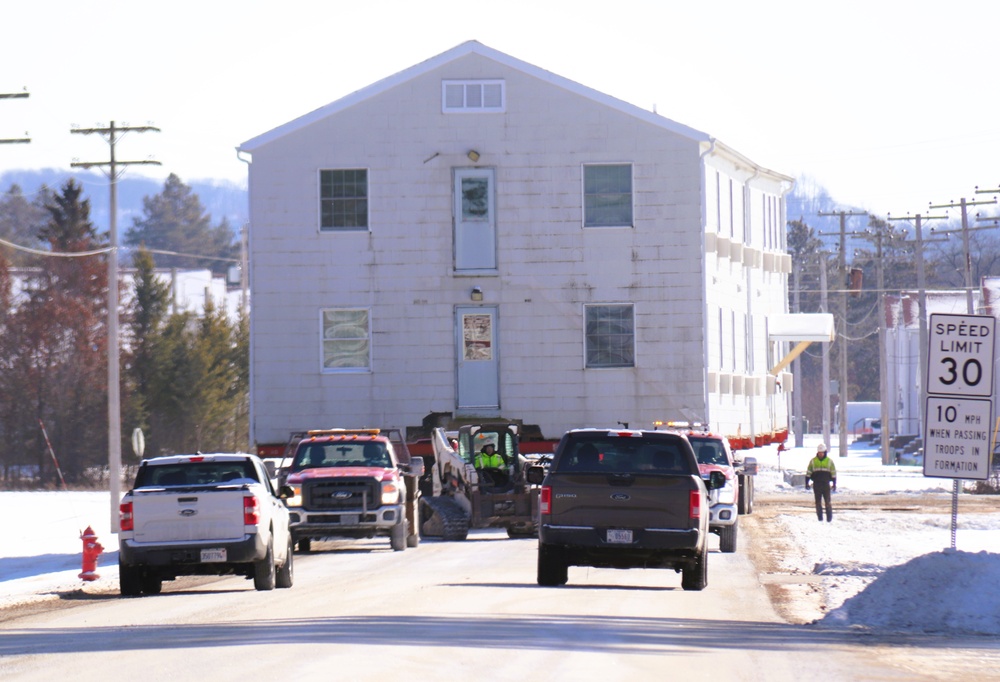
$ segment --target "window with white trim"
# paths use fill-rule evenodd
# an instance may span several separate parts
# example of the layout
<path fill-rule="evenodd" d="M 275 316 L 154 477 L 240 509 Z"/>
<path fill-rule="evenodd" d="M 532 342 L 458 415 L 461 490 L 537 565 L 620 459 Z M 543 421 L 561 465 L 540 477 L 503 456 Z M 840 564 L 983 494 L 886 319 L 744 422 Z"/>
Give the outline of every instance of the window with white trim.
<path fill-rule="evenodd" d="M 630 304 L 618 305 L 585 305 L 585 367 L 590 368 L 618 368 L 635 366 L 635 341 L 634 306 Z"/>
<path fill-rule="evenodd" d="M 493 80 L 442 80 L 442 113 L 500 113 L 505 111 L 505 81 L 498 79 Z"/>
<path fill-rule="evenodd" d="M 632 163 L 583 165 L 584 223 L 584 227 L 633 227 Z"/>
<path fill-rule="evenodd" d="M 366 309 L 348 309 L 326 309 L 321 311 L 322 368 L 324 372 L 369 370 L 371 366 L 370 351 L 370 312 Z"/>
<path fill-rule="evenodd" d="M 368 230 L 368 181 L 366 169 L 320 170 L 320 229 L 324 231 L 345 230 Z"/>

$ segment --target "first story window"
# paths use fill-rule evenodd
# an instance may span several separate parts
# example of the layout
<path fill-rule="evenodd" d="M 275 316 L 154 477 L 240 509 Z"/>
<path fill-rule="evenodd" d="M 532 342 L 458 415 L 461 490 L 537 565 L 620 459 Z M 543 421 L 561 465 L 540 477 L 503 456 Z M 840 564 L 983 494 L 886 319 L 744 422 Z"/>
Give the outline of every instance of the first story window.
<path fill-rule="evenodd" d="M 587 165 L 583 167 L 584 203 L 584 227 L 631 227 L 633 223 L 632 164 L 608 164 L 606 165 Z"/>
<path fill-rule="evenodd" d="M 322 370 L 370 370 L 370 312 L 366 309 L 326 309 L 321 312 Z"/>
<path fill-rule="evenodd" d="M 629 304 L 619 305 L 585 305 L 585 356 L 587 368 L 618 368 L 635 366 L 635 345 L 634 306 Z"/>
<path fill-rule="evenodd" d="M 320 170 L 320 230 L 330 231 L 335 230 L 366 230 L 368 226 L 368 182 L 366 169 L 344 169 L 340 170 Z"/>

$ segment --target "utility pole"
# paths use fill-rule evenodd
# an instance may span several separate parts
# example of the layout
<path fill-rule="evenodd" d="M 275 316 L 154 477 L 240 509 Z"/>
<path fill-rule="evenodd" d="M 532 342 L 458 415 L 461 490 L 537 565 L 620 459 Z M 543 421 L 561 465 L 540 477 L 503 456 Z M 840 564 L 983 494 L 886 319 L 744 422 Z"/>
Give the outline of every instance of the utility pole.
<path fill-rule="evenodd" d="M 25 99 L 29 97 L 29 93 L 25 90 L 24 92 L 14 93 L 0 93 L 0 99 Z M 0 144 L 25 144 L 31 141 L 29 137 L 23 138 L 8 138 L 4 139 L 0 138 Z"/>
<path fill-rule="evenodd" d="M 839 435 L 839 457 L 847 457 L 847 407 L 848 385 L 847 338 L 846 332 L 848 287 L 847 282 L 846 251 L 846 217 L 851 216 L 868 215 L 867 212 L 857 212 L 856 211 L 821 212 L 817 214 L 822 217 L 839 216 L 839 258 L 838 267 L 842 284 L 839 319 L 837 323 L 838 330 L 837 335 L 841 345 L 839 355 L 840 364 L 838 425 Z M 832 233 L 819 233 L 823 235 Z"/>
<path fill-rule="evenodd" d="M 926 241 L 944 241 L 942 240 L 924 240 L 922 232 L 922 220 L 944 219 L 948 216 L 936 215 L 924 216 L 920 213 L 914 216 L 905 216 L 897 219 L 887 215 L 887 221 L 902 220 L 913 221 L 915 226 L 915 253 L 917 274 L 918 294 L 919 350 L 919 361 L 918 380 L 921 387 L 918 409 L 920 420 L 917 426 L 917 433 L 923 433 L 927 392 L 928 332 L 928 314 L 926 300 L 926 281 L 924 255 L 924 245 Z"/>
<path fill-rule="evenodd" d="M 108 372 L 109 472 L 111 525 L 112 532 L 117 534 L 118 524 L 119 504 L 121 496 L 121 436 L 120 384 L 119 369 L 120 345 L 118 327 L 118 306 L 119 302 L 118 281 L 117 183 L 119 168 L 134 165 L 160 165 L 158 161 L 120 161 L 116 159 L 116 145 L 122 135 L 128 132 L 159 132 L 158 128 L 151 126 L 117 126 L 111 120 L 109 127 L 75 128 L 69 132 L 76 134 L 99 134 L 108 142 L 110 149 L 110 160 L 106 162 L 73 162 L 70 166 L 88 169 L 94 167 L 100 167 L 110 180 L 109 249 L 108 256 L 108 335 L 107 340 Z"/>
<path fill-rule="evenodd" d="M 961 229 L 963 241 L 964 273 L 967 307 L 967 312 L 970 316 L 975 314 L 971 268 L 971 259 L 969 245 L 969 229 L 990 229 L 994 226 L 979 228 L 969 228 L 967 207 L 971 205 L 997 204 L 996 198 L 990 201 L 967 201 L 963 196 L 958 204 L 952 202 L 941 205 L 930 205 L 931 209 L 945 209 L 957 207 L 961 207 L 962 225 Z M 951 548 L 955 549 L 956 545 L 958 502 L 958 497 L 960 489 L 959 478 L 953 479 L 952 504 Z M 942 234 L 950 234 L 955 230 L 943 230 Z"/>
<path fill-rule="evenodd" d="M 830 371 L 829 352 L 830 344 L 828 340 L 821 343 L 822 351 L 822 418 L 823 442 L 829 451 L 830 439 Z M 820 259 L 820 272 L 821 300 L 820 313 L 828 313 L 827 252 L 821 250 L 818 255 Z"/>
<path fill-rule="evenodd" d="M 885 303 L 884 248 L 887 242 L 898 241 L 899 234 L 894 232 L 889 222 L 884 223 L 873 218 L 871 222 L 872 227 L 866 230 L 866 235 L 870 241 L 874 242 L 876 249 L 876 284 L 878 307 L 879 373 L 880 413 L 880 445 L 882 465 L 892 464 L 890 453 L 890 433 L 889 426 L 890 420 L 888 379 L 887 344 Z M 893 434 L 899 434 L 898 422 L 893 427 Z"/>

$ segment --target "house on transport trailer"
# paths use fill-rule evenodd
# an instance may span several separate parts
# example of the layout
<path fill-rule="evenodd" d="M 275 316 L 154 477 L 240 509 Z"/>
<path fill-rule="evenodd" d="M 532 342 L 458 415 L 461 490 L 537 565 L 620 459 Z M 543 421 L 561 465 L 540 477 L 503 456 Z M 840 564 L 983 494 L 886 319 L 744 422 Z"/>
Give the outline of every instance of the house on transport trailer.
<path fill-rule="evenodd" d="M 790 177 L 763 168 L 709 135 L 470 41 L 251 139 L 238 148 L 249 163 L 251 293 L 251 437 L 258 443 L 283 443 L 290 431 L 322 427 L 420 427 L 433 418 L 510 418 L 537 426 L 550 439 L 573 427 L 616 425 L 649 428 L 660 419 L 706 420 L 714 430 L 751 439 L 787 429 L 789 380 L 768 374 L 788 348 L 788 341 L 769 341 L 768 316 L 786 313 L 790 258 L 786 253 L 784 195 L 792 186 Z"/>

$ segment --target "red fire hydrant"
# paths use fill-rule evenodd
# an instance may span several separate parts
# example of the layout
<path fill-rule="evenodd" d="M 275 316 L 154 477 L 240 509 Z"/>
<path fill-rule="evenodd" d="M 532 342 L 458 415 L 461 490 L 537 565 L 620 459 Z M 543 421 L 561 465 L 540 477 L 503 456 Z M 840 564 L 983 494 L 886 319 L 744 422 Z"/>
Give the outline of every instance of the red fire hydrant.
<path fill-rule="evenodd" d="M 88 526 L 81 536 L 83 543 L 82 572 L 77 576 L 85 581 L 92 581 L 97 580 L 100 576 L 96 573 L 97 561 L 98 557 L 103 551 L 103 546 L 97 542 L 97 537 L 91 526 Z"/>

